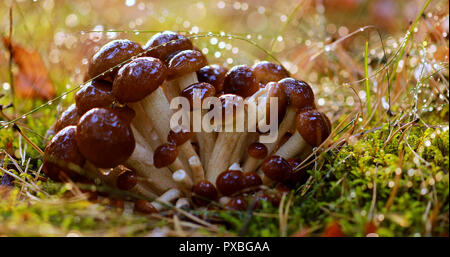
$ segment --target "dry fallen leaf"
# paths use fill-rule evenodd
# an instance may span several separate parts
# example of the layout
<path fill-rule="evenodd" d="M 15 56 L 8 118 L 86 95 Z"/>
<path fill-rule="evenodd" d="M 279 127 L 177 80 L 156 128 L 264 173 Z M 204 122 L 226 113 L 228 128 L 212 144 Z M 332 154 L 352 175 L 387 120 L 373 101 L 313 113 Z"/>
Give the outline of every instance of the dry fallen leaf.
<path fill-rule="evenodd" d="M 39 53 L 25 48 L 13 42 L 10 42 L 8 38 L 3 37 L 3 42 L 6 48 L 9 49 L 10 45 L 12 46 L 13 60 L 17 65 L 19 69 L 14 78 L 14 88 L 17 95 L 23 98 L 31 98 L 33 99 L 38 98 L 46 100 L 52 99 L 55 95 L 55 90 L 53 85 L 49 79 L 47 70 Z"/>

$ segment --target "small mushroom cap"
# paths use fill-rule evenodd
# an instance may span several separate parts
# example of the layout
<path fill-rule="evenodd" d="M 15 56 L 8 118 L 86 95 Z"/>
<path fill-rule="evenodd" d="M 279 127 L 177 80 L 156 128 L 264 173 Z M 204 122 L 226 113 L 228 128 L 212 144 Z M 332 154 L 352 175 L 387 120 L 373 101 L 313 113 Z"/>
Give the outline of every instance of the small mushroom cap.
<path fill-rule="evenodd" d="M 196 71 L 207 65 L 207 61 L 205 56 L 199 51 L 193 50 L 185 50 L 179 52 L 172 57 L 168 63 L 168 73 L 169 79 L 173 79 Z"/>
<path fill-rule="evenodd" d="M 119 68 L 115 66 L 125 61 L 130 59 L 143 51 L 142 47 L 138 43 L 125 39 L 120 39 L 111 41 L 103 46 L 93 55 L 89 64 L 88 70 L 88 74 L 89 78 L 93 78 L 105 72 L 103 76 L 97 78 L 102 79 L 111 82 L 113 81 Z M 110 73 L 106 71 L 114 67 L 115 67 Z"/>
<path fill-rule="evenodd" d="M 185 130 L 182 130 L 178 132 L 175 132 L 172 130 L 171 129 L 168 135 L 168 142 L 177 146 L 184 144 L 186 142 L 194 135 L 193 132 Z"/>
<path fill-rule="evenodd" d="M 80 116 L 78 110 L 75 104 L 72 104 L 65 110 L 57 120 L 54 125 L 54 129 L 55 133 L 56 133 L 66 127 L 71 125 L 75 125 L 79 122 Z"/>
<path fill-rule="evenodd" d="M 56 181 L 60 181 L 62 178 L 61 173 L 63 173 L 73 180 L 79 180 L 82 176 L 73 169 L 72 165 L 76 165 L 81 168 L 84 165 L 85 159 L 78 149 L 75 138 L 77 127 L 75 126 L 67 126 L 57 133 L 46 147 L 44 151 L 44 160 L 43 169 L 46 175 Z"/>
<path fill-rule="evenodd" d="M 271 179 L 276 181 L 281 182 L 285 181 L 289 176 L 291 172 L 291 167 L 287 161 L 283 158 L 279 156 L 274 155 L 266 159 L 263 163 L 261 167 L 261 168 L 265 175 Z"/>
<path fill-rule="evenodd" d="M 236 94 L 241 96 L 245 98 L 246 97 L 250 96 L 259 90 L 259 84 L 254 73 L 252 69 L 246 65 L 238 65 L 229 70 L 225 78 L 223 86 L 223 90 L 225 94 Z"/>
<path fill-rule="evenodd" d="M 120 103 L 135 102 L 141 100 L 158 88 L 164 81 L 166 77 L 167 69 L 165 65 L 158 59 L 150 57 L 142 57 L 136 59 L 122 67 L 118 72 L 117 76 L 113 83 L 112 93 Z"/>
<path fill-rule="evenodd" d="M 314 147 L 319 146 L 323 142 L 324 142 L 329 135 L 331 131 L 330 123 L 327 117 L 321 112 L 312 109 L 308 109 L 299 113 L 297 116 L 296 126 L 298 131 L 304 140 L 309 144 Z"/>
<path fill-rule="evenodd" d="M 114 110 L 103 108 L 93 108 L 82 116 L 77 126 L 76 142 L 78 147 L 85 158 L 100 168 L 113 168 L 127 160 L 133 152 L 135 147 L 135 140 L 129 122 Z"/>
<path fill-rule="evenodd" d="M 278 113 L 278 121 L 281 122 L 283 116 L 284 116 L 288 103 L 288 98 L 284 89 L 281 85 L 275 82 L 270 82 L 266 85 L 267 93 L 268 91 L 267 96 L 269 97 L 276 97 L 278 100 L 278 107 L 277 105 Z M 266 113 L 266 120 L 270 122 L 270 98 L 269 98 L 267 102 Z"/>
<path fill-rule="evenodd" d="M 161 168 L 169 165 L 175 161 L 178 155 L 178 151 L 176 147 L 176 145 L 169 143 L 158 146 L 154 152 L 153 159 L 154 166 L 157 168 Z"/>
<path fill-rule="evenodd" d="M 288 77 L 290 76 L 289 72 L 282 66 L 281 65 L 266 61 L 262 61 L 257 63 L 253 65 L 253 69 L 256 77 L 259 83 L 267 84 L 269 82 L 275 82 Z"/>
<path fill-rule="evenodd" d="M 146 214 L 158 213 L 158 211 L 154 206 L 153 204 L 148 201 L 141 199 L 140 199 L 136 201 L 134 207 L 136 211 Z"/>
<path fill-rule="evenodd" d="M 190 107 L 192 111 L 194 108 L 194 98 L 195 98 L 199 100 L 202 105 L 204 99 L 208 97 L 214 97 L 216 92 L 214 86 L 208 83 L 202 82 L 198 83 L 195 83 L 186 88 L 181 92 L 181 96 L 187 98 L 190 104 Z"/>
<path fill-rule="evenodd" d="M 193 190 L 192 190 L 194 194 L 193 199 L 195 203 L 201 206 L 205 206 L 210 202 L 207 200 L 213 201 L 217 199 L 218 195 L 217 189 L 216 188 L 212 183 L 207 180 L 201 180 L 193 186 Z"/>
<path fill-rule="evenodd" d="M 243 211 L 247 209 L 248 205 L 248 204 L 247 200 L 243 197 L 234 197 L 224 206 L 228 209 L 229 209 L 237 211 Z"/>
<path fill-rule="evenodd" d="M 137 184 L 138 180 L 136 172 L 132 170 L 128 169 L 127 170 L 124 166 L 118 165 L 120 166 L 116 167 L 122 169 L 121 173 L 118 176 L 116 181 L 116 185 L 118 189 L 123 190 L 129 190 L 131 189 Z"/>
<path fill-rule="evenodd" d="M 224 195 L 231 195 L 245 188 L 246 186 L 246 181 L 244 175 L 241 171 L 237 170 L 228 170 L 223 172 L 217 177 L 216 181 L 216 185 L 219 191 Z"/>
<path fill-rule="evenodd" d="M 209 65 L 204 67 L 197 71 L 197 75 L 199 82 L 205 82 L 210 84 L 214 86 L 217 93 L 223 90 L 223 85 L 225 78 L 226 74 L 228 71 L 228 69 L 219 65 L 213 64 L 214 65 Z"/>
<path fill-rule="evenodd" d="M 252 171 L 244 174 L 244 175 L 246 182 L 246 187 L 250 188 L 255 187 L 257 187 L 263 184 L 262 180 L 258 174 L 256 172 Z"/>
<path fill-rule="evenodd" d="M 284 88 L 287 95 L 289 99 L 289 104 L 293 105 L 295 108 L 299 109 L 309 107 L 315 108 L 314 98 L 314 94 L 310 86 L 306 82 L 290 78 L 286 78 L 277 82 Z"/>
<path fill-rule="evenodd" d="M 155 34 L 149 40 L 144 46 L 143 48 L 147 51 L 146 55 L 152 57 L 159 58 L 157 59 L 165 60 L 168 56 L 174 52 L 186 50 L 193 49 L 193 45 L 190 39 L 189 39 L 184 36 L 172 31 L 166 31 Z"/>
<path fill-rule="evenodd" d="M 112 88 L 112 84 L 106 81 L 102 80 L 92 80 L 85 85 L 76 93 L 75 98 L 77 108 L 79 115 L 82 115 L 89 110 L 96 107 L 109 107 L 114 100 L 111 90 Z"/>
<path fill-rule="evenodd" d="M 254 142 L 248 146 L 248 154 L 252 157 L 258 159 L 264 159 L 266 156 L 268 152 L 268 151 L 267 147 L 263 144 L 262 143 Z"/>

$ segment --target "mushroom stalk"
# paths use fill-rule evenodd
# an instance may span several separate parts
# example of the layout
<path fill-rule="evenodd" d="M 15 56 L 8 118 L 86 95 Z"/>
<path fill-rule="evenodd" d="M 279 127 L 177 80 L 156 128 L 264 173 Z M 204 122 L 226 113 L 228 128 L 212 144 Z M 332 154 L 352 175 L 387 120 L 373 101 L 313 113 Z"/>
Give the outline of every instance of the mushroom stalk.
<path fill-rule="evenodd" d="M 215 184 L 216 179 L 219 174 L 227 169 L 229 165 L 229 157 L 233 150 L 236 144 L 239 139 L 239 133 L 235 132 L 221 132 L 218 137 L 213 150 L 208 166 L 206 175 L 206 179 Z"/>
<path fill-rule="evenodd" d="M 279 149 L 275 152 L 275 155 L 282 157 L 285 159 L 293 158 L 303 151 L 304 148 L 308 145 L 306 141 L 303 138 L 297 130 Z"/>
<path fill-rule="evenodd" d="M 174 201 L 179 198 L 180 198 L 181 194 L 180 190 L 176 189 L 170 189 L 160 196 L 154 201 L 152 203 L 156 210 L 160 211 L 166 208 L 168 206 L 165 204 L 170 204 L 170 202 Z"/>

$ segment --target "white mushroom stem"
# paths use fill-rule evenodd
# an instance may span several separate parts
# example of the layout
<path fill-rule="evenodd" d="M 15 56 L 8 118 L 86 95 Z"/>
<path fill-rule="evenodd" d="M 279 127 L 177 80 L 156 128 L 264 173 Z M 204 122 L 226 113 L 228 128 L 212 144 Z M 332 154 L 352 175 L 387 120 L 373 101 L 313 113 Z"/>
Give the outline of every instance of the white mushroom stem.
<path fill-rule="evenodd" d="M 178 84 L 174 81 L 173 80 L 171 81 L 167 81 L 162 84 L 162 86 L 161 86 L 166 97 L 169 102 L 174 98 L 180 95 L 180 92 Z"/>
<path fill-rule="evenodd" d="M 185 189 L 188 191 L 192 189 L 193 183 L 192 179 L 187 175 L 186 171 L 185 171 L 181 169 L 179 170 L 178 170 L 172 174 L 172 179 L 179 184 Z"/>
<path fill-rule="evenodd" d="M 184 208 L 188 208 L 190 207 L 190 203 L 188 199 L 183 197 L 184 198 L 179 198 L 176 202 L 175 206 L 180 209 Z"/>
<path fill-rule="evenodd" d="M 167 142 L 167 137 L 170 130 L 170 118 L 173 114 L 170 108 L 170 104 L 164 96 L 161 88 L 156 89 L 156 90 L 141 101 L 143 107 L 152 124 L 154 127 L 155 131 L 163 142 Z M 183 169 L 192 177 L 193 168 L 198 170 L 198 167 L 191 167 L 189 161 L 187 161 L 188 168 L 184 166 L 179 159 L 182 158 L 177 158 L 174 163 L 170 164 L 169 167 L 173 172 L 179 169 Z M 183 146 L 178 148 L 182 153 L 186 160 L 189 160 L 193 156 L 198 156 L 191 144 L 189 139 Z"/>
<path fill-rule="evenodd" d="M 239 139 L 239 133 L 235 132 L 221 132 L 218 137 L 212 153 L 211 158 L 209 162 L 206 175 L 206 179 L 210 181 L 215 184 L 218 175 L 227 169 L 229 164 L 229 158 L 236 144 Z"/>
<path fill-rule="evenodd" d="M 145 141 L 140 133 L 132 126 L 133 133 L 135 138 L 136 144 L 134 151 L 130 157 L 125 163 L 128 166 L 132 168 L 136 171 L 138 175 L 144 177 L 150 186 L 154 191 L 158 193 L 162 193 L 169 189 L 178 187 L 176 183 L 172 179 L 172 173 L 169 169 L 165 167 L 161 168 L 156 168 L 153 163 L 153 151 L 149 145 Z"/>
<path fill-rule="evenodd" d="M 181 91 L 193 84 L 196 83 L 198 83 L 198 79 L 195 71 L 190 73 L 186 74 L 179 77 L 174 80 L 177 83 L 180 90 Z"/>
<path fill-rule="evenodd" d="M 285 159 L 293 158 L 294 157 L 301 153 L 308 144 L 307 143 L 303 138 L 297 130 L 279 149 L 275 152 L 275 155 L 282 157 Z"/>
<path fill-rule="evenodd" d="M 170 202 L 174 201 L 179 198 L 180 198 L 181 194 L 181 191 L 177 189 L 170 189 L 164 193 L 151 203 L 158 211 L 164 210 L 163 209 L 167 208 L 167 205 L 165 204 L 170 204 Z"/>
<path fill-rule="evenodd" d="M 278 133 L 276 141 L 272 143 L 266 143 L 264 144 L 267 148 L 269 156 L 270 155 L 286 133 L 295 125 L 296 110 L 293 106 L 288 106 L 287 110 L 283 119 L 278 129 Z M 244 173 L 245 172 L 253 171 L 255 170 L 261 165 L 264 160 L 262 159 L 257 159 L 253 157 L 249 156 L 248 157 L 243 166 Z"/>

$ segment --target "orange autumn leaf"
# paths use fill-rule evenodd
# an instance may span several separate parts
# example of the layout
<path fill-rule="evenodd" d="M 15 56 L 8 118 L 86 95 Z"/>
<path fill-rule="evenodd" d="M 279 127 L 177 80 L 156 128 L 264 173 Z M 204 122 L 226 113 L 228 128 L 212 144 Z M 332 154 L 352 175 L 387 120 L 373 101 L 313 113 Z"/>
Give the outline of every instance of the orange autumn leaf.
<path fill-rule="evenodd" d="M 14 88 L 17 95 L 22 98 L 28 98 L 35 99 L 37 98 L 47 100 L 52 99 L 55 95 L 55 90 L 53 85 L 50 81 L 47 70 L 39 53 L 25 48 L 13 42 L 10 42 L 8 38 L 3 37 L 3 42 L 6 48 L 9 49 L 11 43 L 13 57 L 13 61 L 18 65 L 18 71 L 14 76 Z"/>

